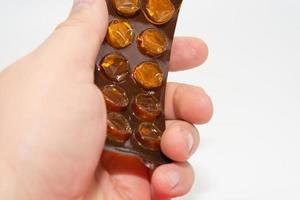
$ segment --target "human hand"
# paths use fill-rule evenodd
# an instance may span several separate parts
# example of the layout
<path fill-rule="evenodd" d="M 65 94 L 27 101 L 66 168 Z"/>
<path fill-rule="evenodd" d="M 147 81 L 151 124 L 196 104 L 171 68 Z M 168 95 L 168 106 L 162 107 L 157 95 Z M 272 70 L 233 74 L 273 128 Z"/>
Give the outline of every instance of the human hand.
<path fill-rule="evenodd" d="M 118 155 L 106 152 L 102 153 L 106 135 L 106 108 L 100 91 L 94 84 L 94 65 L 97 53 L 105 35 L 107 23 L 107 12 L 104 0 L 83 0 L 76 2 L 68 20 L 60 25 L 48 39 L 36 50 L 9 67 L 0 74 L 0 199 L 10 200 L 37 199 L 73 200 L 120 199 L 136 199 L 140 200 L 153 199 L 166 199 L 182 195 L 188 192 L 192 185 L 194 177 L 192 168 L 186 161 L 196 149 L 199 143 L 199 137 L 196 129 L 190 124 L 200 124 L 205 123 L 212 117 L 212 105 L 209 98 L 202 89 L 192 86 L 176 83 L 168 83 L 166 93 L 166 108 L 167 128 L 163 136 L 161 146 L 163 152 L 178 163 L 163 165 L 159 167 L 152 173 L 137 159 Z M 174 42 L 170 65 L 170 71 L 178 71 L 187 69 L 201 64 L 207 58 L 207 47 L 202 41 L 194 38 L 177 38 Z"/>

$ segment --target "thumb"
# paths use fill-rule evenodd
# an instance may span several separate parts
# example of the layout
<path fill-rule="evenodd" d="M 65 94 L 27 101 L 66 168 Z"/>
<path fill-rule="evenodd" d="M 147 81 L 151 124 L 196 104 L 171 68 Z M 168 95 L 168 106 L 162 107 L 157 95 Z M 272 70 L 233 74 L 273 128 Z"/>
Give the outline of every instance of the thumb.
<path fill-rule="evenodd" d="M 108 20 L 107 8 L 105 0 L 74 0 L 74 4 L 70 14 L 67 20 L 59 25 L 47 40 L 38 50 L 44 57 L 45 55 L 53 61 L 59 62 L 58 65 L 60 68 L 63 64 L 63 68 L 72 68 L 72 70 L 77 67 L 81 68 L 83 67 L 94 69 L 96 57 L 102 42 L 105 36 Z"/>

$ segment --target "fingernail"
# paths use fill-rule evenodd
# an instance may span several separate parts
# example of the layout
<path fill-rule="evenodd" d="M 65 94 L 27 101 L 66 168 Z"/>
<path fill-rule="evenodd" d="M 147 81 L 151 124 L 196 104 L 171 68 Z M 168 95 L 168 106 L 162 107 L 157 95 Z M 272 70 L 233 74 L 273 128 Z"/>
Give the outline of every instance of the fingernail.
<path fill-rule="evenodd" d="M 194 143 L 194 138 L 192 134 L 191 133 L 187 133 L 186 135 L 187 139 L 186 137 L 187 142 L 187 146 L 189 151 L 190 154 L 193 149 Z"/>
<path fill-rule="evenodd" d="M 94 0 L 74 0 L 73 7 L 73 9 L 77 9 L 82 6 L 87 5 L 91 5 L 96 1 Z"/>
<path fill-rule="evenodd" d="M 171 187 L 174 188 L 179 184 L 180 178 L 179 174 L 175 171 L 168 171 L 166 174 L 167 180 Z"/>

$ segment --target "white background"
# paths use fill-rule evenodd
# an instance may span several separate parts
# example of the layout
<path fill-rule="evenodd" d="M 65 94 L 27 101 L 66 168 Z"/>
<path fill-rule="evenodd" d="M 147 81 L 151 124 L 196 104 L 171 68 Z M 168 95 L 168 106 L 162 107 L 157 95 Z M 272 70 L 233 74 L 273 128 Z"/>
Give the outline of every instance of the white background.
<path fill-rule="evenodd" d="M 202 145 L 191 161 L 195 167 L 197 177 L 195 185 L 191 193 L 182 199 L 201 200 L 265 200 L 300 199 L 300 130 L 299 126 L 300 100 L 300 0 L 186 0 L 183 6 L 177 31 L 177 35 L 190 35 L 199 36 L 206 40 L 210 48 L 210 56 L 207 62 L 201 68 L 177 74 L 172 74 L 169 80 L 180 81 L 204 87 L 214 100 L 215 108 L 215 116 L 210 124 L 199 127 L 202 137 Z M 0 69 L 34 48 L 50 34 L 54 27 L 66 17 L 71 4 L 71 0 L 0 0 Z"/>

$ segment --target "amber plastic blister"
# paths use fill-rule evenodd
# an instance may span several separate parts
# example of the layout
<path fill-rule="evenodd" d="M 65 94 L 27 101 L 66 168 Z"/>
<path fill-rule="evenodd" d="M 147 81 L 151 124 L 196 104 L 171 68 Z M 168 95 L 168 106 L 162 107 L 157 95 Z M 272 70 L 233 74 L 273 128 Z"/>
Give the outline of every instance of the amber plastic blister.
<path fill-rule="evenodd" d="M 160 150 L 160 142 L 165 128 L 164 105 L 165 92 L 171 48 L 179 10 L 182 0 L 106 0 L 109 13 L 109 24 L 105 41 L 102 46 L 97 59 L 95 75 L 95 81 L 98 87 L 102 90 L 107 106 L 108 114 L 106 150 L 124 154 L 136 156 L 142 159 L 148 167 L 153 168 L 158 165 L 171 162 Z"/>

